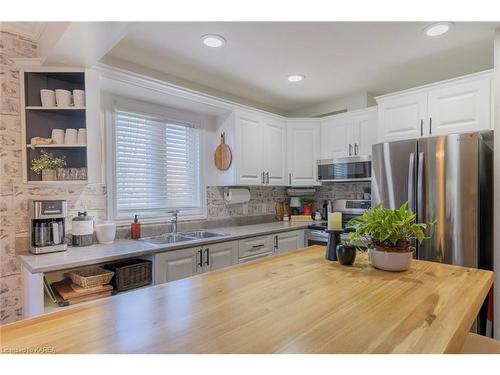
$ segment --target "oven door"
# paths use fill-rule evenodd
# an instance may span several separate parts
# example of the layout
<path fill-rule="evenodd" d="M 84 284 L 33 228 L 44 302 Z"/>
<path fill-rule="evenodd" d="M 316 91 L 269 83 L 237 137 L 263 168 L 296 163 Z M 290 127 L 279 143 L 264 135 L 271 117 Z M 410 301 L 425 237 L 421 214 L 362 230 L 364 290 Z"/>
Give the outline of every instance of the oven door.
<path fill-rule="evenodd" d="M 355 156 L 357 157 L 352 157 L 333 159 L 319 160 L 317 161 L 318 175 L 318 180 L 321 182 L 340 182 L 363 181 L 371 181 L 371 156 Z"/>
<path fill-rule="evenodd" d="M 317 230 L 312 230 L 310 229 L 306 231 L 305 241 L 305 245 L 306 247 L 316 245 L 326 246 L 328 241 L 328 235 L 326 232 Z"/>

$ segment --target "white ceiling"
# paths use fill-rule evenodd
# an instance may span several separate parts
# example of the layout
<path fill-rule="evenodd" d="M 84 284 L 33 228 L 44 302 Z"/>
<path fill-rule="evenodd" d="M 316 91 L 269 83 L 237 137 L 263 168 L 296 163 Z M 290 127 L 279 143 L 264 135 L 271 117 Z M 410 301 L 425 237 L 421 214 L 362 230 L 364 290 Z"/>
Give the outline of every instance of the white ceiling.
<path fill-rule="evenodd" d="M 305 107 L 365 91 L 377 95 L 460 75 L 493 68 L 493 31 L 500 23 L 456 23 L 449 33 L 437 38 L 426 37 L 421 30 L 429 23 L 423 22 L 273 22 L 265 23 L 247 22 L 160 22 L 156 23 L 137 23 L 108 55 L 112 57 L 124 60 L 271 107 L 282 113 L 287 113 Z M 206 33 L 220 34 L 228 40 L 225 47 L 217 49 L 204 47 L 199 38 Z M 291 84 L 286 79 L 287 75 L 294 72 L 304 73 L 307 79 L 297 84 Z"/>

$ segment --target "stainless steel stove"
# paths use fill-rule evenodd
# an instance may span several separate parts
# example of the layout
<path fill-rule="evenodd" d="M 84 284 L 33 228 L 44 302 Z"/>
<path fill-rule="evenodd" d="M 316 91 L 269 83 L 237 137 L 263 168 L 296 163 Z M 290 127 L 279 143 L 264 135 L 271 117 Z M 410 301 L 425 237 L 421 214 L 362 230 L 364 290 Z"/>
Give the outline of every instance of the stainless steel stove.
<path fill-rule="evenodd" d="M 347 228 L 347 223 L 353 218 L 362 215 L 366 210 L 371 208 L 371 200 L 333 200 L 333 212 L 342 212 L 342 222 L 344 230 Z M 324 221 L 320 222 L 316 222 L 308 226 L 305 238 L 306 246 L 317 245 L 326 245 L 328 240 L 328 235 L 325 231 L 327 227 L 327 222 Z M 341 239 L 346 239 L 347 233 L 341 234 Z"/>

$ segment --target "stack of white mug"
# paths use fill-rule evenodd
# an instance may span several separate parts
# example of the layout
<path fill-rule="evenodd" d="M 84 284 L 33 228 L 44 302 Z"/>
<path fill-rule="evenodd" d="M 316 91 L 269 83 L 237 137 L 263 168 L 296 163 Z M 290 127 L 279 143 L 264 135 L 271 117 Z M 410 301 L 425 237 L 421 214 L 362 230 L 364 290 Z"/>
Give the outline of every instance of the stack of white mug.
<path fill-rule="evenodd" d="M 86 128 L 75 129 L 69 128 L 65 130 L 61 129 L 52 129 L 51 136 L 53 144 L 60 145 L 77 145 L 82 146 L 86 145 Z"/>
<path fill-rule="evenodd" d="M 40 90 L 41 102 L 43 107 L 68 107 L 72 106 L 77 107 L 85 107 L 85 90 L 76 89 L 72 92 L 68 90 L 62 89 L 51 90 L 47 89 Z"/>

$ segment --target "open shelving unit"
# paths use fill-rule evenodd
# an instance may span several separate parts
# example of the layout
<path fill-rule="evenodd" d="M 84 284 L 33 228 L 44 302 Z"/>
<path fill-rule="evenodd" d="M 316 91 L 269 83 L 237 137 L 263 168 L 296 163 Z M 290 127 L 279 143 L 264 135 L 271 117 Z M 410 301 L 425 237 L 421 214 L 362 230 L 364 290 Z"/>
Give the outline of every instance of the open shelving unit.
<path fill-rule="evenodd" d="M 47 149 L 55 156 L 64 156 L 67 163 L 66 168 L 88 168 L 87 155 L 87 145 L 41 144 L 31 147 L 31 138 L 36 137 L 50 138 L 53 129 L 74 129 L 87 128 L 87 114 L 86 107 L 76 107 L 72 106 L 62 107 L 45 107 L 41 105 L 40 89 L 65 89 L 71 91 L 75 89 L 86 90 L 85 73 L 83 69 L 56 70 L 44 71 L 38 69 L 34 71 L 21 71 L 21 96 L 24 150 L 23 155 L 23 172 L 24 182 L 31 184 L 44 185 L 67 184 L 85 184 L 87 180 L 68 180 L 42 181 L 42 176 L 31 171 L 32 160 L 41 155 L 42 150 Z"/>

